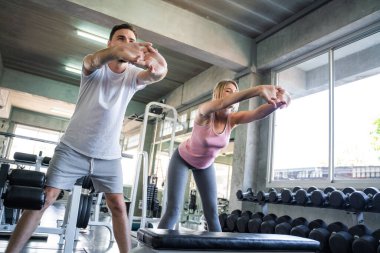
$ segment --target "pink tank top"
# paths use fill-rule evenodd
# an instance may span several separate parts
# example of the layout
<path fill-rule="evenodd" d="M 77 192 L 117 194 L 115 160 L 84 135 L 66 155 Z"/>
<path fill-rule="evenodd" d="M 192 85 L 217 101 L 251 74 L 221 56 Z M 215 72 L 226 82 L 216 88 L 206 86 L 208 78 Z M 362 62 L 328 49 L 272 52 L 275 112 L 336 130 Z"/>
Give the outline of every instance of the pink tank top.
<path fill-rule="evenodd" d="M 204 169 L 209 167 L 214 161 L 219 151 L 226 146 L 229 142 L 231 132 L 230 117 L 228 115 L 226 126 L 223 132 L 219 134 L 214 131 L 213 127 L 213 116 L 211 116 L 210 123 L 206 125 L 202 126 L 194 122 L 192 133 L 190 138 L 180 144 L 178 148 L 179 153 L 182 158 L 188 163 L 194 167 L 198 169 Z"/>

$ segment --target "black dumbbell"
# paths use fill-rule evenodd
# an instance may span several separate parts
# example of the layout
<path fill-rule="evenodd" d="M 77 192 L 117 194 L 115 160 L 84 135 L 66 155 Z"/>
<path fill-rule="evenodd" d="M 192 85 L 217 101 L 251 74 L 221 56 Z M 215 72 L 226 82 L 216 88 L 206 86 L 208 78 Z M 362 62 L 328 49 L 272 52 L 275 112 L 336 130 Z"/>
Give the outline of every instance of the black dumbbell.
<path fill-rule="evenodd" d="M 222 231 L 224 232 L 228 230 L 227 228 L 227 224 L 226 222 L 228 215 L 227 213 L 221 213 L 220 215 L 219 213 L 218 219 L 219 217 L 219 221 Z"/>
<path fill-rule="evenodd" d="M 286 215 L 279 217 L 276 221 L 277 225 L 275 227 L 275 234 L 290 234 L 292 219 L 290 216 Z"/>
<path fill-rule="evenodd" d="M 329 206 L 333 207 L 334 208 L 344 209 L 348 207 L 349 206 L 349 202 L 348 199 L 350 195 L 351 194 L 356 191 L 353 187 L 347 187 L 342 190 L 336 190 L 330 193 L 329 200 Z"/>
<path fill-rule="evenodd" d="M 373 206 L 373 199 L 376 194 L 380 193 L 380 192 L 377 188 L 373 187 L 369 187 L 361 191 L 356 191 L 350 194 L 349 198 L 349 202 L 350 206 L 351 207 L 356 210 L 361 211 L 370 210 Z"/>
<path fill-rule="evenodd" d="M 312 231 L 314 229 L 321 228 L 325 228 L 327 227 L 326 223 L 322 220 L 321 219 L 317 219 L 312 221 L 307 225 L 303 224 L 296 226 L 291 230 L 290 234 L 293 235 L 306 238 L 309 237 L 310 231 Z"/>
<path fill-rule="evenodd" d="M 274 214 L 269 214 L 263 217 L 263 221 L 260 227 L 261 234 L 262 233 L 269 234 L 273 234 L 274 232 L 275 227 L 277 223 L 276 224 L 277 216 Z"/>
<path fill-rule="evenodd" d="M 330 249 L 332 253 L 342 253 L 346 252 L 351 253 L 352 251 L 352 246 L 354 239 L 365 235 L 369 235 L 372 233 L 368 227 L 362 224 L 359 224 L 349 228 L 347 232 L 346 231 L 342 231 L 335 233 L 334 233 L 330 236 L 329 241 Z"/>
<path fill-rule="evenodd" d="M 321 207 L 326 206 L 328 205 L 329 197 L 330 193 L 337 189 L 334 187 L 328 187 L 323 190 L 323 191 L 318 189 L 313 191 L 310 196 L 311 202 L 313 206 Z"/>
<path fill-rule="evenodd" d="M 280 192 L 276 192 L 278 191 L 274 189 L 273 190 L 269 192 L 269 194 L 268 199 L 270 203 L 277 203 L 281 201 L 281 194 Z"/>
<path fill-rule="evenodd" d="M 363 252 L 370 253 L 376 253 L 378 246 L 379 248 L 380 236 L 380 229 L 376 229 L 371 235 L 364 235 L 358 238 L 354 239 L 353 243 L 352 244 L 352 249 L 353 253 L 359 253 Z"/>
<path fill-rule="evenodd" d="M 294 187 L 292 190 L 284 188 L 281 192 L 281 199 L 282 203 L 288 204 L 292 204 L 296 202 L 295 201 L 294 197 L 296 192 L 300 189 L 302 189 L 299 187 Z"/>
<path fill-rule="evenodd" d="M 373 206 L 375 211 L 380 212 L 380 193 L 377 193 L 373 198 Z"/>
<path fill-rule="evenodd" d="M 271 220 L 276 220 L 277 216 L 274 214 L 269 214 L 262 217 L 256 216 L 249 220 L 248 225 L 248 231 L 251 233 L 261 233 L 261 227 L 262 223 Z"/>
<path fill-rule="evenodd" d="M 241 192 L 243 191 L 239 190 L 236 192 L 237 199 L 243 201 L 253 201 L 255 200 L 254 193 L 251 188 L 248 188 L 246 192 Z"/>
<path fill-rule="evenodd" d="M 251 218 L 248 222 L 248 232 L 253 233 L 258 233 L 260 232 L 260 228 L 264 214 L 261 212 L 255 212 L 257 213 L 253 214 Z"/>
<path fill-rule="evenodd" d="M 309 238 L 320 242 L 320 246 L 319 250 L 322 252 L 328 252 L 329 250 L 329 237 L 330 237 L 332 233 L 334 233 L 342 231 L 346 231 L 348 230 L 347 226 L 340 222 L 335 222 L 328 225 L 327 228 L 323 227 L 315 228 L 309 233 Z"/>
<path fill-rule="evenodd" d="M 269 200 L 269 193 L 272 191 L 277 191 L 273 188 L 270 188 L 268 192 L 260 191 L 258 191 L 256 196 L 256 200 L 261 203 L 266 202 Z"/>
<path fill-rule="evenodd" d="M 241 233 L 245 233 L 248 232 L 248 222 L 251 218 L 252 216 L 252 212 L 248 210 L 246 211 L 244 211 L 241 215 L 236 221 L 237 231 Z"/>
<path fill-rule="evenodd" d="M 299 218 L 294 219 L 291 225 L 292 225 L 292 230 L 291 228 L 290 235 L 292 235 L 307 238 L 309 234 L 310 230 L 308 226 L 309 225 L 308 221 L 304 218 L 303 217 L 299 217 Z"/>
<path fill-rule="evenodd" d="M 233 211 L 228 215 L 226 221 L 226 225 L 228 229 L 228 231 L 233 232 L 237 230 L 237 228 L 236 224 L 237 220 L 241 215 L 242 214 L 241 210 L 237 209 Z"/>
<path fill-rule="evenodd" d="M 300 189 L 296 192 L 295 197 L 296 203 L 300 205 L 306 205 L 311 203 L 310 199 L 311 193 L 318 189 L 315 187 L 309 187 L 307 191 L 304 189 Z"/>

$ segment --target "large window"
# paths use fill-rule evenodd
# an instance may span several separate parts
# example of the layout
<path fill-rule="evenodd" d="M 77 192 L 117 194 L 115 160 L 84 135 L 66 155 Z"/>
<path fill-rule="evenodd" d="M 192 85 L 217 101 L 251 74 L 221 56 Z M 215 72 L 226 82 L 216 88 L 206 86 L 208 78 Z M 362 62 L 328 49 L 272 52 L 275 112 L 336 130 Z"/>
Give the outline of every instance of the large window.
<path fill-rule="evenodd" d="M 273 133 L 271 141 L 271 182 L 287 182 L 291 180 L 301 180 L 300 184 L 305 181 L 336 182 L 347 180 L 358 183 L 367 183 L 374 179 L 380 179 L 380 109 L 378 99 L 380 92 L 380 60 L 378 56 L 380 51 L 380 33 L 376 33 L 338 48 L 333 48 L 312 58 L 293 66 L 282 69 L 276 73 L 277 84 L 290 91 L 292 98 L 292 104 L 285 110 L 277 110 L 273 122 Z"/>

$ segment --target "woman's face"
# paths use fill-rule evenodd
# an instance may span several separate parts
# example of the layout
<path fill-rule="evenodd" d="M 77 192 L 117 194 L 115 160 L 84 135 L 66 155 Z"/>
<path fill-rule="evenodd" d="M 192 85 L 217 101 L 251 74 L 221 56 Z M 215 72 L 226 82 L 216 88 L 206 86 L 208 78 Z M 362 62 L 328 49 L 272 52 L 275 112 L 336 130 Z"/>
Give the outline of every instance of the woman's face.
<path fill-rule="evenodd" d="M 228 84 L 224 86 L 222 93 L 222 97 L 224 97 L 230 95 L 235 92 L 237 91 L 237 90 L 236 86 L 232 83 L 228 83 Z"/>

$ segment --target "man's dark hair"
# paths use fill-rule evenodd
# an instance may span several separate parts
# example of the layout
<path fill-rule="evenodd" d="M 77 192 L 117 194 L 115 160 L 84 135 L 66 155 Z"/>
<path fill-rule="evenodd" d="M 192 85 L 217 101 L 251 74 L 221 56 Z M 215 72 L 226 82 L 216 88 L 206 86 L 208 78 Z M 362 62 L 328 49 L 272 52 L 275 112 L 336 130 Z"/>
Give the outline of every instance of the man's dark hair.
<path fill-rule="evenodd" d="M 128 29 L 132 31 L 135 35 L 137 38 L 137 35 L 135 29 L 132 25 L 128 23 L 124 23 L 124 24 L 117 25 L 113 27 L 110 33 L 109 40 L 112 40 L 112 38 L 114 34 L 117 30 L 124 29 Z"/>

